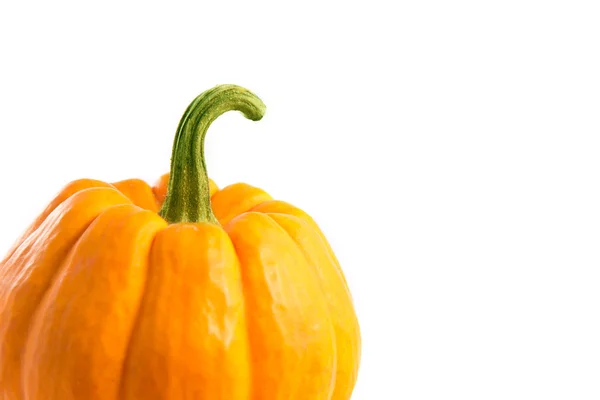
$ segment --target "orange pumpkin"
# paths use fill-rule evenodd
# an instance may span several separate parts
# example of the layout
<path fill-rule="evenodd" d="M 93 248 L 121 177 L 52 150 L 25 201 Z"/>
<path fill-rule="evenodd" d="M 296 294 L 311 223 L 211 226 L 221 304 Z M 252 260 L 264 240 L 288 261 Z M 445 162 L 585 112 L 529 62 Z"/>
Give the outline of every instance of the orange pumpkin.
<path fill-rule="evenodd" d="M 237 109 L 254 121 L 262 118 L 265 106 L 254 94 L 238 86 L 222 85 L 200 94 L 187 109 L 179 125 L 174 144 L 171 171 L 153 187 L 140 180 L 132 179 L 111 184 L 89 179 L 74 181 L 65 187 L 19 239 L 0 265 L 0 400 L 12 400 L 295 399 L 310 400 L 350 398 L 357 376 L 360 354 L 360 333 L 349 290 L 332 249 L 312 218 L 294 206 L 271 198 L 265 191 L 240 182 L 220 190 L 208 179 L 203 153 L 204 138 L 209 125 L 224 112 Z"/>

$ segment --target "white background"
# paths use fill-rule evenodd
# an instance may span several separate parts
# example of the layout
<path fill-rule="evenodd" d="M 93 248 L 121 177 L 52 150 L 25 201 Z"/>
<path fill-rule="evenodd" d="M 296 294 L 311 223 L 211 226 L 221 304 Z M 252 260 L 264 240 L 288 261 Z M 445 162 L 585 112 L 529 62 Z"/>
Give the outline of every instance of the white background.
<path fill-rule="evenodd" d="M 4 251 L 64 183 L 83 176 L 111 181 L 137 176 L 151 182 L 168 169 L 172 140 L 179 118 L 190 101 L 202 91 L 220 83 L 237 83 L 257 93 L 269 107 L 264 120 L 255 124 L 232 112 L 223 116 L 210 129 L 207 141 L 209 173 L 221 186 L 238 181 L 251 183 L 306 210 L 319 222 L 339 256 L 353 293 L 363 332 L 363 360 L 354 399 L 560 399 L 600 399 L 600 12 L 593 1 L 462 1 L 266 2 L 257 0 L 240 4 L 223 1 L 151 4 L 119 2 L 3 2 L 0 8 L 0 131 L 1 217 L 0 250 Z"/>

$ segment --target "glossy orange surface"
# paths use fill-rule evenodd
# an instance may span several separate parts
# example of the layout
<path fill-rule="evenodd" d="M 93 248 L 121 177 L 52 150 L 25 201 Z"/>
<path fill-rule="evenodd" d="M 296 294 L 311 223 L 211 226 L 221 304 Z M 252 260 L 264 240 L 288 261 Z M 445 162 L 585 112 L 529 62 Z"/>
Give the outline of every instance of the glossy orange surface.
<path fill-rule="evenodd" d="M 360 357 L 360 333 L 349 290 L 335 255 L 315 222 L 305 212 L 284 202 L 274 200 L 265 192 L 246 184 L 234 184 L 220 190 L 210 181 L 212 210 L 222 226 L 209 223 L 176 223 L 169 226 L 157 213 L 166 194 L 167 173 L 152 187 L 140 180 L 127 180 L 112 184 L 91 180 L 79 180 L 68 185 L 30 226 L 0 263 L 0 400 L 152 400 L 164 399 L 291 400 L 349 400 L 356 380 Z"/>

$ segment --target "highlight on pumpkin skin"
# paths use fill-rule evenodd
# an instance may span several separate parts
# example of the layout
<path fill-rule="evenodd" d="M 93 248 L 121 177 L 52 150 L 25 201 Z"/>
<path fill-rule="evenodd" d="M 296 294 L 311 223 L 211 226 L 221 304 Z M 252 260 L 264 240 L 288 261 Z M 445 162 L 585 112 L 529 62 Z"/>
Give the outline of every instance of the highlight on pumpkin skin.
<path fill-rule="evenodd" d="M 121 398 L 134 400 L 187 399 L 250 399 L 252 365 L 248 361 L 249 345 L 247 335 L 244 294 L 240 278 L 240 265 L 230 239 L 220 226 L 209 223 L 183 223 L 170 225 L 156 235 L 149 257 L 148 277 L 145 291 L 125 363 L 123 367 Z"/>

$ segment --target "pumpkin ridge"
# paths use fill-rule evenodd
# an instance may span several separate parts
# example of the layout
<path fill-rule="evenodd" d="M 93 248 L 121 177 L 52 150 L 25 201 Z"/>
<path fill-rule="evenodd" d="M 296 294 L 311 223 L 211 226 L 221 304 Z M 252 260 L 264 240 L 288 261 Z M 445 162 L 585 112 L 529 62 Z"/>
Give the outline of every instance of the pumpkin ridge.
<path fill-rule="evenodd" d="M 243 291 L 239 280 L 239 268 L 237 256 L 227 235 L 219 226 L 208 223 L 180 223 L 170 225 L 158 233 L 150 254 L 148 279 L 141 308 L 135 326 L 136 340 L 131 343 L 121 384 L 121 399 L 152 399 L 215 398 L 247 400 L 248 375 L 250 367 L 247 356 Z M 178 293 L 187 299 L 185 304 L 174 298 L 171 306 L 171 293 Z M 228 310 L 230 316 L 220 320 L 221 312 L 214 313 L 216 308 Z M 190 259 L 184 256 L 186 249 L 199 248 Z M 161 324 L 166 320 L 176 321 L 171 327 Z M 239 385 L 231 386 L 228 377 L 238 381 Z M 204 341 L 202 333 L 207 332 L 210 344 Z M 152 378 L 165 376 L 165 380 Z M 213 251 L 218 248 L 226 252 Z M 210 262 L 216 259 L 217 265 Z"/>
<path fill-rule="evenodd" d="M 334 389 L 331 399 L 340 400 L 348 399 L 354 388 L 360 362 L 360 329 L 354 313 L 352 299 L 342 274 L 336 264 L 337 260 L 333 258 L 327 246 L 326 240 L 319 232 L 318 227 L 301 216 L 277 212 L 268 212 L 267 215 L 274 219 L 292 238 L 306 258 L 309 266 L 313 269 L 322 290 L 325 296 L 328 308 L 332 317 L 331 322 L 334 330 L 336 349 L 338 355 Z M 337 281 L 337 284 L 330 285 Z"/>
<path fill-rule="evenodd" d="M 50 272 L 37 295 L 37 299 L 23 315 L 24 319 L 21 323 L 29 330 L 45 297 L 60 273 L 66 260 L 78 242 L 82 234 L 87 231 L 101 213 L 121 201 L 128 202 L 128 199 L 116 190 L 110 187 L 95 186 L 77 191 L 66 198 L 45 217 L 41 224 L 26 237 L 8 258 L 0 263 L 1 274 L 4 279 L 9 279 L 13 285 L 19 284 L 6 293 L 2 293 L 5 302 L 10 300 L 14 304 L 20 302 L 23 307 L 19 294 L 30 279 L 36 279 L 32 271 L 26 276 L 21 275 L 28 272 L 26 267 L 19 267 L 20 262 L 35 263 L 31 268 L 37 269 L 40 264 L 48 263 L 47 258 L 53 256 L 58 259 L 54 270 Z M 81 218 L 79 208 L 87 208 L 92 203 L 98 203 L 98 196 L 104 196 L 103 204 L 96 205 L 84 223 L 71 236 L 69 242 L 52 246 L 45 244 L 44 257 L 31 255 L 32 247 L 37 247 L 41 241 L 46 241 L 48 236 L 44 237 L 44 233 L 49 232 L 50 243 L 57 243 L 56 232 L 62 230 L 60 226 Z M 14 377 L 18 376 L 21 381 L 15 385 L 23 392 L 23 366 L 22 359 L 27 343 L 27 334 L 22 339 L 17 352 L 20 354 L 18 364 L 12 368 L 16 371 Z M 17 326 L 3 325 L 0 329 L 2 341 L 8 340 L 11 344 L 15 339 L 10 336 Z M 8 380 L 3 383 L 11 382 L 11 376 L 9 372 Z M 2 371 L 1 379 L 8 379 Z M 10 390 L 10 386 L 5 386 L 4 390 Z M 16 320 L 12 324 L 20 324 Z M 29 292 L 27 296 L 33 296 Z M 6 367 L 0 366 L 0 370 Z"/>
<path fill-rule="evenodd" d="M 30 331 L 39 313 L 40 308 L 45 301 L 45 299 L 59 277 L 66 264 L 71 258 L 81 239 L 85 233 L 98 217 L 98 214 L 82 231 L 81 235 L 77 235 L 76 240 L 70 244 L 69 248 L 63 260 L 59 264 L 42 293 L 30 316 L 28 323 L 28 329 L 23 343 L 23 347 L 20 352 L 20 375 L 21 379 L 20 386 L 20 394 L 22 398 L 26 398 L 25 391 L 25 366 L 24 359 L 27 346 L 29 341 Z"/>
<path fill-rule="evenodd" d="M 278 214 L 285 217 L 300 219 L 292 215 L 280 213 L 261 213 L 270 219 L 282 229 L 285 233 L 296 245 L 306 262 L 314 273 L 316 279 L 325 298 L 325 294 L 320 281 L 314 268 L 316 268 L 308 257 L 304 249 L 282 224 L 281 225 L 277 219 L 272 217 L 272 214 Z M 337 355 L 338 351 L 337 346 L 337 339 L 334 325 L 330 317 L 329 319 L 330 333 L 332 339 L 334 355 L 329 394 L 326 400 L 331 400 L 336 387 L 337 369 Z M 327 303 L 327 308 L 329 311 L 329 306 Z"/>
<path fill-rule="evenodd" d="M 125 389 L 124 372 L 129 360 L 133 340 L 139 324 L 140 322 L 142 310 L 146 298 L 148 294 L 147 290 L 149 283 L 148 277 L 150 264 L 150 255 L 154 246 L 158 234 L 166 228 L 155 232 L 155 233 L 150 242 L 146 256 L 146 278 L 141 289 L 141 295 L 138 301 L 138 305 L 134 314 L 130 332 L 126 341 L 125 348 L 120 367 L 117 396 L 116 400 L 119 400 L 124 397 L 123 393 Z"/>
<path fill-rule="evenodd" d="M 238 249 L 232 241 L 233 250 L 238 261 L 240 277 L 242 295 L 244 303 L 243 309 L 245 321 L 244 338 L 248 345 L 247 347 L 248 355 L 247 359 L 250 365 L 249 370 L 249 399 L 239 399 L 242 400 L 249 400 L 254 398 L 255 390 L 256 373 L 253 367 L 254 361 L 256 358 L 255 351 L 250 340 L 251 337 L 250 332 L 250 326 L 249 321 L 252 315 L 250 308 L 249 303 L 246 299 L 248 298 L 248 290 L 244 282 L 244 278 L 245 274 L 244 271 L 246 267 L 242 262 Z M 231 242 L 231 238 L 225 226 L 223 228 Z"/>
<path fill-rule="evenodd" d="M 226 225 L 235 218 L 252 210 L 262 204 L 273 200 L 271 196 L 264 190 L 260 188 L 244 183 L 239 182 L 227 186 L 215 193 L 211 199 L 213 209 L 216 217 L 222 225 Z M 239 211 L 236 210 L 234 214 L 230 214 L 233 207 L 237 207 L 239 204 L 245 202 L 249 203 Z M 229 199 L 234 198 L 234 203 Z"/>
<path fill-rule="evenodd" d="M 36 218 L 21 234 L 9 249 L 5 257 L 0 261 L 0 265 L 7 261 L 27 238 L 34 234 L 55 209 L 59 207 L 73 196 L 82 191 L 93 188 L 99 187 L 110 188 L 115 188 L 111 185 L 102 181 L 90 179 L 79 179 L 69 183 L 62 188 L 59 192 L 55 194 L 51 202 L 40 212 Z"/>
<path fill-rule="evenodd" d="M 137 178 L 132 178 L 110 183 L 113 186 L 128 198 L 136 205 L 141 208 L 155 212 L 158 212 L 158 207 L 156 203 L 156 198 L 151 186 L 144 180 Z"/>
<path fill-rule="evenodd" d="M 335 268 L 345 284 L 348 295 L 352 298 L 350 290 L 345 276 L 341 268 L 339 261 L 325 235 L 314 219 L 307 213 L 303 210 L 285 201 L 279 200 L 271 200 L 258 205 L 251 210 L 263 213 L 277 213 L 296 217 L 307 222 L 316 232 L 321 238 L 326 248 L 329 255 L 334 263 Z"/>
<path fill-rule="evenodd" d="M 324 297 L 320 300 L 312 302 L 311 292 L 321 296 L 320 287 L 311 272 L 306 273 L 304 268 L 295 268 L 297 262 L 306 265 L 307 261 L 285 230 L 269 216 L 260 212 L 250 212 L 236 217 L 224 228 L 232 239 L 240 261 L 245 299 L 257 299 L 255 290 L 266 290 L 270 297 L 266 305 L 276 314 L 282 313 L 268 321 L 268 325 L 259 322 L 262 309 L 253 309 L 246 303 L 248 317 L 248 335 L 251 345 L 251 363 L 263 363 L 265 355 L 258 346 L 274 346 L 271 342 L 266 342 L 262 334 L 268 332 L 269 326 L 274 324 L 278 333 L 277 339 L 283 339 L 276 349 L 282 351 L 281 355 L 277 352 L 273 354 L 277 359 L 272 367 L 286 368 L 279 373 L 291 374 L 285 378 L 287 385 L 284 393 L 294 400 L 308 398 L 316 400 L 329 400 L 333 388 L 329 382 L 328 392 L 324 393 L 320 390 L 323 379 L 312 377 L 307 385 L 307 374 L 320 373 L 324 364 L 321 357 L 327 357 L 328 352 L 335 349 L 335 341 L 329 313 Z M 278 379 L 272 370 L 263 370 L 264 376 L 258 375 L 253 368 L 253 396 L 264 395 L 266 389 Z M 262 238 L 263 234 L 261 228 L 267 229 L 267 234 L 294 254 L 286 254 L 286 263 L 291 262 L 288 269 L 281 266 L 272 267 L 273 257 L 270 253 L 280 251 L 278 245 Z M 327 334 L 318 325 L 326 319 L 329 325 Z M 296 306 L 307 301 L 311 304 L 311 309 L 300 309 Z M 310 348 L 307 359 L 297 353 L 304 352 L 306 344 Z M 260 268 L 259 275 L 252 276 L 253 268 Z M 252 302 L 252 306 L 265 307 L 265 304 Z M 275 282 L 280 274 L 283 287 Z M 313 336 L 308 332 L 317 328 L 317 336 Z M 290 328 L 294 328 L 292 337 L 287 337 Z M 335 364 L 329 360 L 331 369 L 335 369 Z M 299 393 L 299 390 L 307 390 L 312 393 Z M 287 308 L 296 312 L 288 315 Z M 265 249 L 266 261 L 261 255 Z M 261 245 L 256 249 L 257 239 Z M 243 238 L 247 235 L 250 237 L 249 241 Z M 259 387 L 260 393 L 256 391 L 254 387 Z M 252 334 L 251 329 L 259 329 Z M 281 287 L 289 289 L 282 292 Z M 268 381 L 259 381 L 260 377 Z"/>
<path fill-rule="evenodd" d="M 48 288 L 31 321 L 22 358 L 22 368 L 28 372 L 28 380 L 22 379 L 23 393 L 31 399 L 38 399 L 44 392 L 44 398 L 54 399 L 58 397 L 62 400 L 67 392 L 60 391 L 65 389 L 55 384 L 43 389 L 40 379 L 41 374 L 50 372 L 63 381 L 65 371 L 74 371 L 75 365 L 73 361 L 82 359 L 81 355 L 87 353 L 81 353 L 74 357 L 67 356 L 66 367 L 57 369 L 50 361 L 57 350 L 50 346 L 58 339 L 60 346 L 75 345 L 75 349 L 87 351 L 91 347 L 87 344 L 79 348 L 84 341 L 77 339 L 73 342 L 75 336 L 69 335 L 69 339 L 63 339 L 54 329 L 64 330 L 66 325 L 73 324 L 72 318 L 79 322 L 86 321 L 81 310 L 88 310 L 94 313 L 94 308 L 81 308 L 79 296 L 83 295 L 86 304 L 94 299 L 94 295 L 77 288 L 73 279 L 83 279 L 83 285 L 94 285 L 89 278 L 84 278 L 90 265 L 81 261 L 86 259 L 87 251 L 94 248 L 95 240 L 102 238 L 106 222 L 115 217 L 123 217 L 118 220 L 126 224 L 124 229 L 135 231 L 135 235 L 141 237 L 147 236 L 154 237 L 153 232 L 158 228 L 157 224 L 164 223 L 156 214 L 128 202 L 110 207 L 101 212 L 79 237 L 76 243 L 71 248 L 68 256 L 64 259 L 52 285 Z M 141 250 L 132 250 L 131 259 L 125 264 L 127 268 L 115 269 L 115 271 L 123 271 L 132 267 L 130 262 L 144 262 L 144 254 L 134 255 Z M 83 376 L 82 384 L 78 381 L 73 382 L 67 386 L 73 391 L 80 384 L 93 385 L 99 381 L 90 378 L 93 374 Z M 106 297 L 105 304 L 112 304 L 117 298 L 120 304 L 122 291 L 115 291 L 116 298 L 111 294 Z M 117 400 L 119 395 L 119 385 L 111 385 L 115 390 L 107 400 Z M 97 269 L 108 260 L 96 261 L 92 256 L 90 259 L 92 268 Z M 102 331 L 108 331 L 106 323 L 110 321 L 102 314 L 98 314 L 102 323 Z M 115 362 L 110 369 L 117 372 L 118 377 L 123 365 Z M 99 393 L 106 395 L 105 389 L 98 386 L 92 398 L 98 398 Z M 47 314 L 48 310 L 60 311 L 67 311 L 69 318 L 62 314 Z M 110 230 L 120 233 L 120 228 L 113 222 L 108 225 Z M 113 273 L 107 270 L 106 275 L 98 283 L 108 285 L 106 277 Z M 113 304 L 109 315 L 118 315 Z M 126 285 L 120 278 L 112 281 L 120 281 L 119 285 Z M 61 302 L 60 308 L 55 309 L 57 300 Z M 130 272 L 118 273 L 130 277 Z M 96 357 L 98 353 L 94 354 L 87 354 L 92 358 Z M 41 338 L 45 339 L 43 343 L 37 343 Z M 76 307 L 77 311 L 72 311 L 70 307 Z M 109 341 L 111 346 L 118 343 Z M 73 393 L 67 398 L 74 398 Z M 105 379 L 97 375 L 97 379 Z M 122 337 L 128 337 L 126 332 Z M 99 342 L 100 345 L 107 342 Z M 60 278 L 60 282 L 55 281 Z"/>

